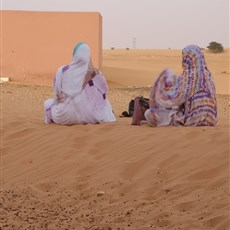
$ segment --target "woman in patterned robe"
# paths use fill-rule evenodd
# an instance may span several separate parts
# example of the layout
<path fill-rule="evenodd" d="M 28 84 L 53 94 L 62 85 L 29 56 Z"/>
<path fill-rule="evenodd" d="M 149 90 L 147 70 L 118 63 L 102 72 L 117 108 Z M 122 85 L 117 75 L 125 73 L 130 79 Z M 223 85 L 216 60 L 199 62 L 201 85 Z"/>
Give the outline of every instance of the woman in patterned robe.
<path fill-rule="evenodd" d="M 163 126 L 167 125 L 180 126 L 214 126 L 217 122 L 217 106 L 215 85 L 210 71 L 208 70 L 202 50 L 197 45 L 187 45 L 182 51 L 182 65 L 183 71 L 181 75 L 177 77 L 171 70 L 165 68 L 154 84 L 150 93 L 150 109 L 146 111 L 145 116 L 150 126 Z"/>

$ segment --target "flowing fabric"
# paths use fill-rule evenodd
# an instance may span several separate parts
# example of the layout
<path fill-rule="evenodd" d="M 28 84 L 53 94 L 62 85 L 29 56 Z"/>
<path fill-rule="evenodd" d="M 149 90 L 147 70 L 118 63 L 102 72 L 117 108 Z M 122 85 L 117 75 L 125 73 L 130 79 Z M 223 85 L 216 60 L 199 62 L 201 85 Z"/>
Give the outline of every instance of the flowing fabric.
<path fill-rule="evenodd" d="M 157 98 L 158 94 L 158 92 L 162 92 L 162 89 L 166 91 L 170 89 L 176 81 L 176 76 L 174 72 L 173 74 L 173 71 L 169 69 L 165 69 L 160 75 L 152 88 L 152 89 L 150 93 L 150 100 L 149 98 L 150 109 L 146 111 L 145 116 L 147 121 L 153 126 L 165 126 L 170 124 L 171 122 L 171 116 L 177 112 L 178 112 L 178 106 L 174 106 L 174 107 L 165 104 L 164 101 L 161 101 L 161 98 Z"/>
<path fill-rule="evenodd" d="M 113 113 L 110 103 L 106 97 L 108 89 L 107 83 L 101 72 L 97 71 L 96 75 L 92 79 L 88 79 L 85 81 L 88 71 L 92 69 L 90 54 L 90 50 L 87 44 L 83 43 L 79 43 L 74 49 L 72 62 L 70 65 L 62 66 L 59 68 L 54 79 L 53 90 L 54 94 L 52 99 L 49 99 L 44 102 L 45 116 L 45 123 L 49 123 L 53 122 L 57 124 L 67 124 L 65 125 L 76 124 L 96 123 L 105 122 L 114 122 L 116 119 Z"/>
<path fill-rule="evenodd" d="M 217 107 L 215 86 L 210 72 L 207 67 L 202 51 L 197 45 L 189 45 L 182 50 L 182 61 L 183 73 L 177 78 L 169 69 L 165 69 L 160 75 L 154 85 L 150 93 L 150 102 L 151 100 L 150 109 L 152 114 L 158 126 L 160 126 L 162 118 L 159 113 L 162 109 L 168 111 L 168 115 L 165 115 L 163 121 L 167 120 L 167 123 L 176 126 L 214 126 L 217 122 Z"/>

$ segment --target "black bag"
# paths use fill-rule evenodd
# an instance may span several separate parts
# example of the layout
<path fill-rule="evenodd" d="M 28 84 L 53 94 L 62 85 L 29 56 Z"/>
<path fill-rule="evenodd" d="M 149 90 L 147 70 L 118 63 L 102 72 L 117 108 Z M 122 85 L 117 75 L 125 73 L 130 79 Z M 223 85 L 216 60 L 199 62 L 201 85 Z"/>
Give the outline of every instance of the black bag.
<path fill-rule="evenodd" d="M 128 112 L 130 117 L 132 117 L 134 112 L 134 99 L 132 99 L 129 103 Z"/>
<path fill-rule="evenodd" d="M 135 107 L 134 109 L 135 99 L 138 98 L 138 102 L 141 106 L 141 107 L 145 108 L 145 110 L 149 108 L 149 101 L 148 103 L 149 99 L 147 98 L 145 98 L 141 96 L 137 97 L 136 98 L 131 100 L 129 103 L 128 108 L 128 113 L 127 111 L 121 112 L 123 113 L 119 116 L 122 117 L 133 117 L 134 111 Z"/>
<path fill-rule="evenodd" d="M 149 99 L 148 98 L 140 97 L 139 100 L 139 104 L 143 107 L 147 109 L 149 109 Z"/>
<path fill-rule="evenodd" d="M 134 99 L 132 99 L 129 103 L 128 107 L 128 111 L 123 111 L 120 116 L 121 117 L 132 117 L 134 112 Z"/>

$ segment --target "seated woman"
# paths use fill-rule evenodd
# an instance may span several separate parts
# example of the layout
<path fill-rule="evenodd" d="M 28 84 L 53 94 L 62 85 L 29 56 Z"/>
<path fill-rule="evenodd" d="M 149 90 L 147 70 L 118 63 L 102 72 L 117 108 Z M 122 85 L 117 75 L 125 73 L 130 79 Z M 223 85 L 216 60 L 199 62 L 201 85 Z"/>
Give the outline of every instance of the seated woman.
<path fill-rule="evenodd" d="M 181 75 L 177 77 L 171 70 L 165 69 L 160 75 L 154 84 L 151 90 L 149 103 L 151 108 L 145 112 L 145 118 L 150 126 L 164 126 L 168 125 L 177 126 L 214 126 L 217 122 L 217 107 L 215 86 L 210 72 L 207 67 L 204 56 L 200 48 L 195 45 L 189 45 L 184 48 L 182 52 L 182 65 L 183 71 Z"/>
<path fill-rule="evenodd" d="M 93 67 L 90 56 L 90 47 L 85 43 L 80 43 L 74 47 L 73 56 L 71 64 L 59 68 L 54 79 L 53 88 L 53 98 L 49 99 L 44 102 L 45 118 L 45 123 L 53 123 L 66 125 L 108 122 L 114 122 L 116 119 L 113 113 L 110 103 L 106 97 L 108 89 L 107 83 L 104 77 L 100 71 Z"/>

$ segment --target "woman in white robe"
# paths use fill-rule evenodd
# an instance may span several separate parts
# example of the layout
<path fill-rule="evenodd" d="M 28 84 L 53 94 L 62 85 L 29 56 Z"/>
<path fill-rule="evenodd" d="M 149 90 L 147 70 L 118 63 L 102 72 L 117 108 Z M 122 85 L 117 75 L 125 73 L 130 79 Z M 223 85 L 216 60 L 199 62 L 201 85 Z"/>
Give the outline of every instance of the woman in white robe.
<path fill-rule="evenodd" d="M 106 97 L 108 89 L 107 83 L 104 77 L 100 71 L 93 67 L 91 60 L 89 46 L 85 43 L 82 42 L 75 46 L 71 64 L 59 68 L 54 78 L 53 89 L 54 94 L 53 98 L 49 99 L 44 102 L 45 118 L 45 124 L 52 123 L 67 125 L 76 124 L 98 123 L 107 122 L 115 122 L 116 120 L 110 103 Z"/>

